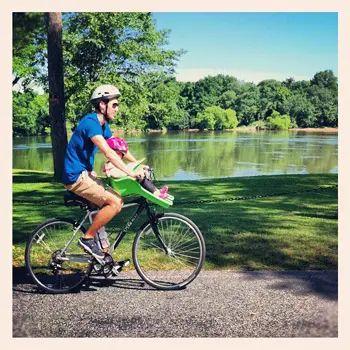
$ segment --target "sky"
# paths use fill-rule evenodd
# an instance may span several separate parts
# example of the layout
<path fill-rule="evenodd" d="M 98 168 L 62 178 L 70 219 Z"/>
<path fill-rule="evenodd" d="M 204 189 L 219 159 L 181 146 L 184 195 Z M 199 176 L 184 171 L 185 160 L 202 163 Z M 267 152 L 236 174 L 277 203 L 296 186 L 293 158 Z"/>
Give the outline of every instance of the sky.
<path fill-rule="evenodd" d="M 168 49 L 183 49 L 187 52 L 182 55 L 178 63 L 176 79 L 180 81 L 196 81 L 208 75 L 227 74 L 244 81 L 257 83 L 265 79 L 274 79 L 282 81 L 292 76 L 295 80 L 310 80 L 317 72 L 329 69 L 338 77 L 338 16 L 336 12 L 311 12 L 307 13 L 295 12 L 269 13 L 201 12 L 154 12 L 153 16 L 155 20 L 157 30 L 170 29 Z"/>

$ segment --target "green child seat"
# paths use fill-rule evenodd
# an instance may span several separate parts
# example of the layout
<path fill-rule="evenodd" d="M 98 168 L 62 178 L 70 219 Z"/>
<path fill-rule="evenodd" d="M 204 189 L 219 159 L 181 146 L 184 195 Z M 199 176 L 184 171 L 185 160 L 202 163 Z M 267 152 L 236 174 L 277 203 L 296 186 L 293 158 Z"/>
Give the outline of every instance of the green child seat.
<path fill-rule="evenodd" d="M 116 178 L 108 177 L 108 183 L 110 187 L 111 187 L 123 197 L 131 195 L 139 195 L 164 208 L 168 208 L 173 205 L 173 201 L 174 197 L 169 194 L 168 198 L 162 199 L 156 196 L 142 187 L 136 180 L 128 176 L 120 178 Z M 133 170 L 136 170 L 142 162 L 143 160 L 133 167 Z"/>

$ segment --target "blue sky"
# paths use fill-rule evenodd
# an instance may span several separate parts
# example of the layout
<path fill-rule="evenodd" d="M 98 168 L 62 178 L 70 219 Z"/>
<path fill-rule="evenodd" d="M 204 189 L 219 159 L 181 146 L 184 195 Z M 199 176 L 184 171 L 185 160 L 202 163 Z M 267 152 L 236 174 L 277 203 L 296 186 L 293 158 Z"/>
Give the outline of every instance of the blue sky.
<path fill-rule="evenodd" d="M 256 83 L 264 79 L 272 79 L 283 80 L 289 77 L 293 77 L 297 80 L 309 80 L 319 71 L 329 69 L 333 70 L 334 74 L 338 76 L 338 13 L 313 12 L 305 13 L 290 12 L 278 13 L 231 13 L 227 12 L 221 13 L 210 12 L 195 13 L 153 12 L 157 29 L 171 29 L 168 47 L 172 49 L 183 49 L 187 51 L 180 59 L 177 70 L 177 80 L 184 81 L 195 81 L 208 75 L 229 74 L 246 81 L 252 81 Z"/>

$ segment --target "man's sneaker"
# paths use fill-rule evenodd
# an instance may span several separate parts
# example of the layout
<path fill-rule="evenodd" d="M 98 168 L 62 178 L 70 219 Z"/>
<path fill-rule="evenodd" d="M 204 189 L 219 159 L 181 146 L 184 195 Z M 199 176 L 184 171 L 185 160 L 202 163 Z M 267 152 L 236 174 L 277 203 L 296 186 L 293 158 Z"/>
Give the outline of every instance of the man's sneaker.
<path fill-rule="evenodd" d="M 113 275 L 118 276 L 121 271 L 123 268 L 129 265 L 130 261 L 128 258 L 127 260 L 119 261 L 120 262 L 115 262 L 113 267 L 112 270 Z"/>
<path fill-rule="evenodd" d="M 82 237 L 78 240 L 78 246 L 82 247 L 85 250 L 97 259 L 99 260 L 104 258 L 104 253 L 99 247 L 96 243 L 93 238 L 89 239 L 86 239 Z"/>

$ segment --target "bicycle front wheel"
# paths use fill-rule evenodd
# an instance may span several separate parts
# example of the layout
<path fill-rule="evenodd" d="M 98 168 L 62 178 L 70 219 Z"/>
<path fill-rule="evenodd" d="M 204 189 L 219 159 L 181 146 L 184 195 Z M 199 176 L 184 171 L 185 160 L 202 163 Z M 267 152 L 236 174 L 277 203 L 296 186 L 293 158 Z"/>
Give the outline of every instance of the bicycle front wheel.
<path fill-rule="evenodd" d="M 29 239 L 26 248 L 25 259 L 27 270 L 34 281 L 40 288 L 48 292 L 55 293 L 66 293 L 73 290 L 82 284 L 87 275 L 91 272 L 91 257 L 82 250 L 77 244 L 78 239 L 85 233 L 85 229 L 81 227 L 73 238 L 73 234 L 76 230 L 74 221 L 67 219 L 59 219 L 55 218 L 47 221 L 37 227 L 32 235 Z M 71 242 L 67 245 L 71 239 Z"/>
<path fill-rule="evenodd" d="M 133 245 L 133 259 L 135 267 L 138 273 L 143 280 L 150 285 L 158 289 L 168 290 L 175 289 L 180 289 L 184 287 L 194 280 L 198 275 L 203 265 L 205 257 L 205 245 L 203 237 L 197 226 L 190 220 L 184 216 L 173 213 L 167 213 L 157 219 L 157 224 L 153 224 L 149 223 L 137 233 Z"/>

